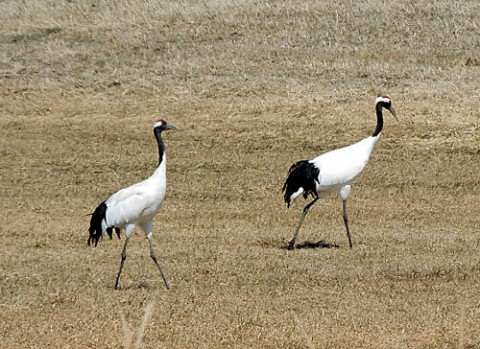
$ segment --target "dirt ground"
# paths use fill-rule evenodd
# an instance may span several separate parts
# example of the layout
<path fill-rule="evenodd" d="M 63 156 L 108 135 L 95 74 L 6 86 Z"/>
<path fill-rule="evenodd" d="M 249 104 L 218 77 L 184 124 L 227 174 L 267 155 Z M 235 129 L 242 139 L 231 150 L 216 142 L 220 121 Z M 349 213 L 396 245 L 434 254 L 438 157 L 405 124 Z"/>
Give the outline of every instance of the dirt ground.
<path fill-rule="evenodd" d="M 0 224 L 0 348 L 480 348 L 480 218 L 480 134 L 479 130 L 480 64 L 480 2 L 369 0 L 363 3 L 320 1 L 172 1 L 108 0 L 19 2 L 6 0 L 0 12 Z M 385 128 L 362 177 L 355 183 L 348 203 L 354 249 L 349 250 L 338 197 L 332 196 L 317 203 L 307 217 L 298 239 L 301 249 L 286 251 L 304 203 L 300 197 L 287 210 L 280 191 L 290 164 L 369 137 L 375 127 L 374 99 L 379 92 L 391 95 L 399 121 L 385 113 Z M 119 291 L 113 290 L 124 240 L 103 238 L 97 248 L 87 247 L 89 213 L 113 192 L 150 176 L 158 160 L 152 125 L 161 116 L 182 130 L 166 133 L 168 196 L 155 221 L 154 240 L 160 262 L 173 288 L 167 291 L 149 255 L 147 241 L 139 230 L 131 240 Z"/>

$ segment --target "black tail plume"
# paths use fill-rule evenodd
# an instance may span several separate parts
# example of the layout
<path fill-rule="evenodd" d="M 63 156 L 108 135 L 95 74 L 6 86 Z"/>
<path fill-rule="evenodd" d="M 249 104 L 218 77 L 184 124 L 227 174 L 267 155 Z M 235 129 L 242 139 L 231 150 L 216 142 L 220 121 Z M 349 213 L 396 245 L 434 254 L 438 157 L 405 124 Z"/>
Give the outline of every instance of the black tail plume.
<path fill-rule="evenodd" d="M 96 247 L 99 240 L 102 235 L 102 222 L 105 218 L 107 207 L 106 203 L 102 202 L 95 210 L 92 215 L 90 222 L 89 233 L 90 235 L 88 239 L 88 244 L 89 246 L 94 243 Z"/>
<path fill-rule="evenodd" d="M 290 207 L 291 199 L 292 195 L 297 192 L 302 187 L 304 191 L 303 193 L 304 199 L 310 194 L 317 196 L 316 188 L 316 184 L 319 180 L 320 170 L 313 164 L 307 160 L 302 160 L 295 163 L 290 167 L 287 178 L 283 186 L 282 190 L 284 193 L 284 199 L 288 207 Z"/>

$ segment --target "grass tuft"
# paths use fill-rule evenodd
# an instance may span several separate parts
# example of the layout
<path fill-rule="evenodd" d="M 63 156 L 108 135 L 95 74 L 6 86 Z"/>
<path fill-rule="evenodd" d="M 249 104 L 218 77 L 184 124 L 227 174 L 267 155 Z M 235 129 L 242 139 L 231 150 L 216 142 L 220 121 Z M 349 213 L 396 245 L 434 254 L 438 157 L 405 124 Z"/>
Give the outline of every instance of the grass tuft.
<path fill-rule="evenodd" d="M 144 309 L 144 313 L 142 318 L 135 332 L 132 330 L 126 320 L 123 310 L 119 308 L 119 315 L 122 328 L 122 333 L 121 348 L 128 349 L 138 349 L 142 346 L 144 334 L 148 322 L 152 315 L 153 315 L 156 301 L 153 299 L 148 301 Z"/>

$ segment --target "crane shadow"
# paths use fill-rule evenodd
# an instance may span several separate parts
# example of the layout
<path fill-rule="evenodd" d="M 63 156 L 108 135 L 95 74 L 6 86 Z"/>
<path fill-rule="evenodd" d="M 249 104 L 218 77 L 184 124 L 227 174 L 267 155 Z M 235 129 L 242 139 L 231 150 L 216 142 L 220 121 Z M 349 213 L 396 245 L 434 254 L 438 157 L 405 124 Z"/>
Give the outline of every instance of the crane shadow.
<path fill-rule="evenodd" d="M 335 243 L 331 243 L 327 242 L 324 240 L 319 240 L 318 242 L 306 241 L 299 244 L 295 245 L 295 249 L 318 249 L 323 248 L 327 249 L 332 248 L 340 248 L 338 247 L 340 246 Z M 288 246 L 285 246 L 284 249 L 288 249 Z"/>

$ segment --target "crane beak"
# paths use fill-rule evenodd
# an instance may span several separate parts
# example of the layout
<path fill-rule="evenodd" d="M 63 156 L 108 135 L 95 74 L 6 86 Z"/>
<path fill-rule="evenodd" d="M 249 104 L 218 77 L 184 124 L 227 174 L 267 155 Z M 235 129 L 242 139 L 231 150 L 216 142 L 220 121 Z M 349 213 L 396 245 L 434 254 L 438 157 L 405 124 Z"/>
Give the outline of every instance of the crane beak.
<path fill-rule="evenodd" d="M 393 107 L 391 105 L 389 109 L 389 110 L 397 121 L 398 121 L 398 119 L 396 115 L 396 113 Z"/>
<path fill-rule="evenodd" d="M 168 124 L 166 128 L 168 130 L 178 130 L 180 129 L 172 125 Z"/>

